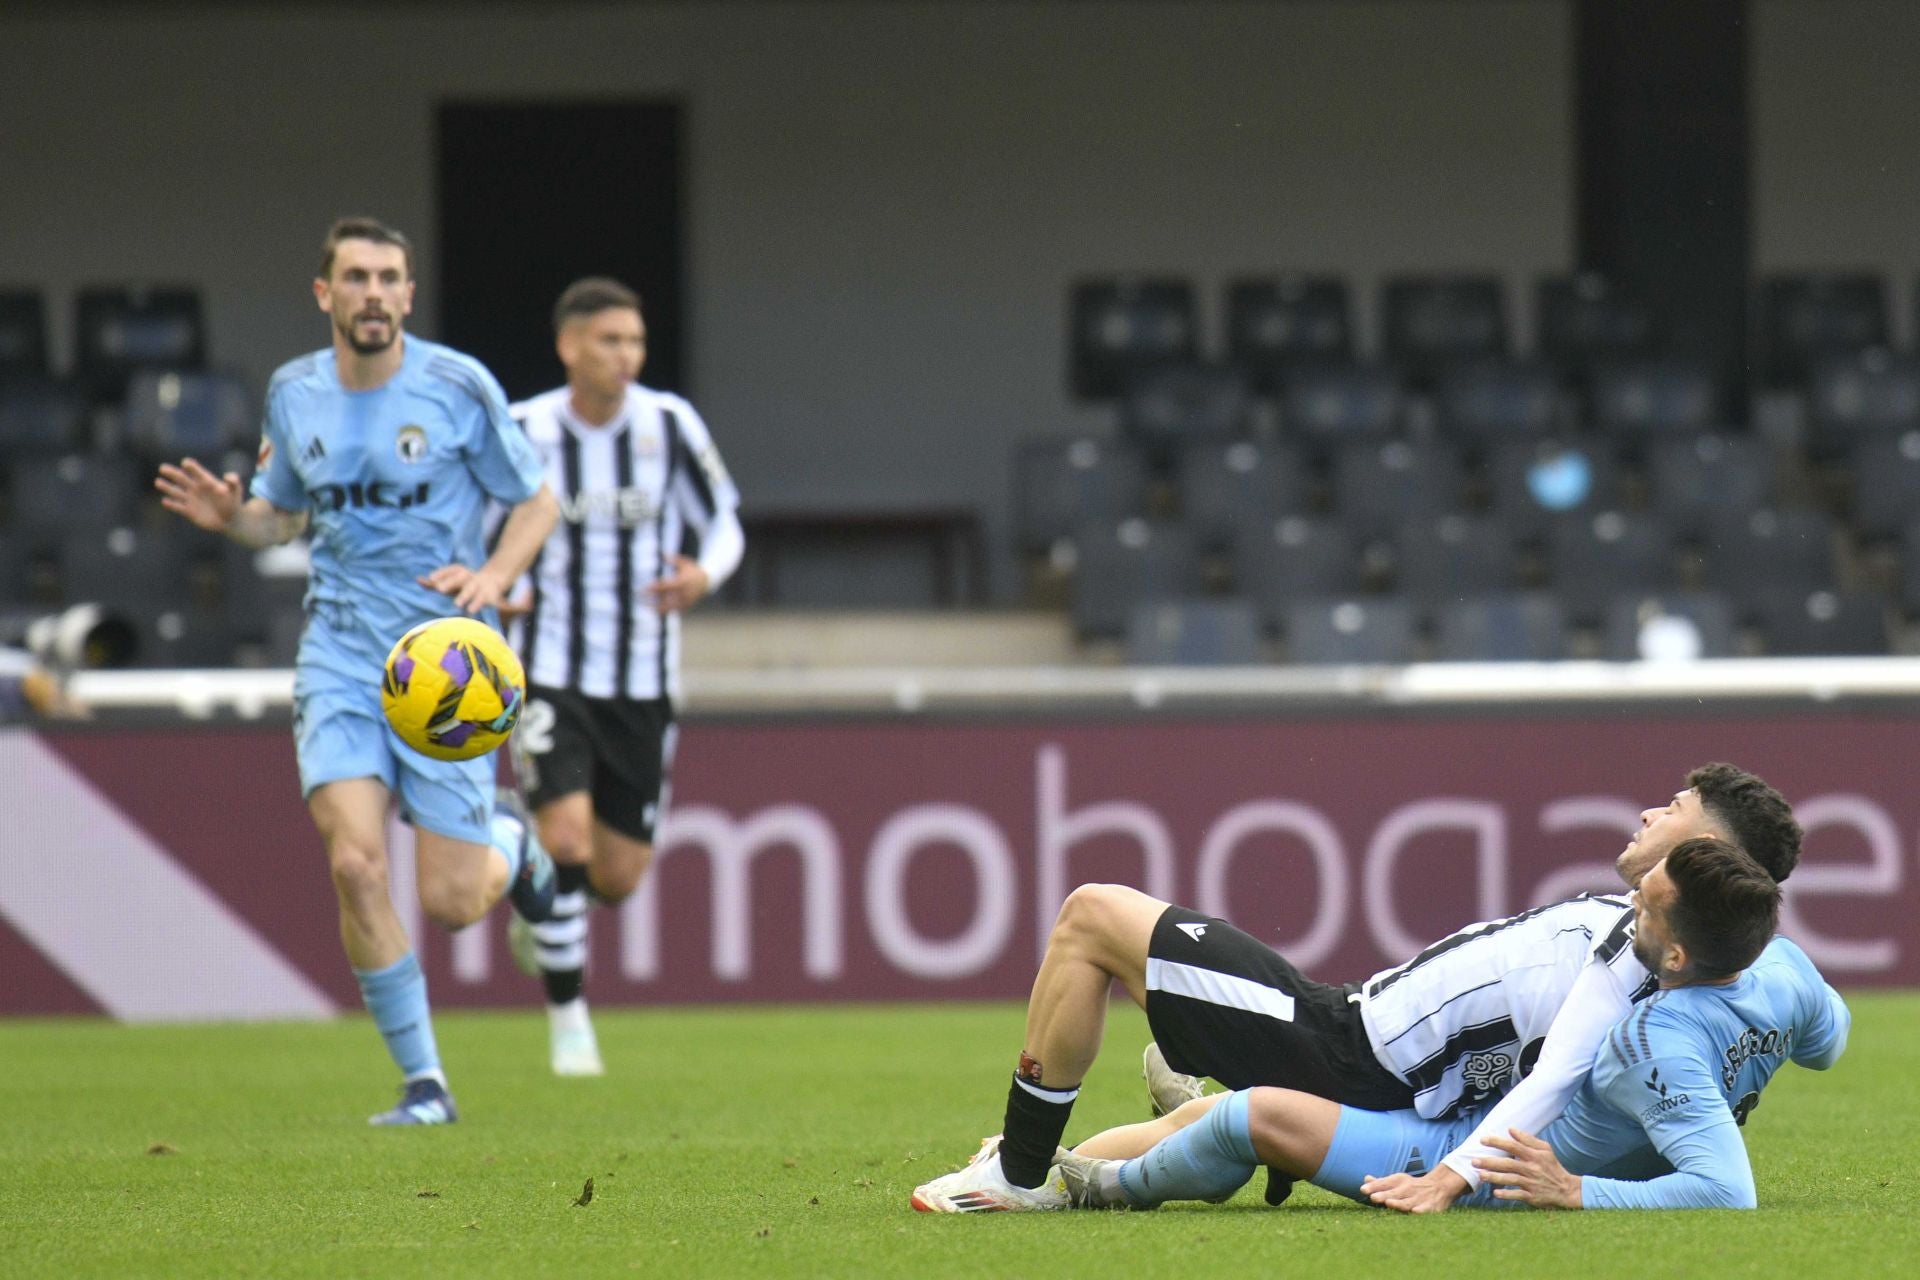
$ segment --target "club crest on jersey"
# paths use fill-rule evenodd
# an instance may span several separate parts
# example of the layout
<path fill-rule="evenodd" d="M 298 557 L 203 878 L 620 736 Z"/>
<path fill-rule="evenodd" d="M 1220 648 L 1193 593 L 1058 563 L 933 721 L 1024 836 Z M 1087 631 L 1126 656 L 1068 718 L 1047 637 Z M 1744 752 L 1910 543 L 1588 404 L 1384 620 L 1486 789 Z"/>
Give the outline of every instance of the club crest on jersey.
<path fill-rule="evenodd" d="M 402 461 L 410 464 L 418 462 L 426 455 L 428 447 L 427 434 L 423 427 L 413 424 L 408 424 L 400 428 L 396 436 L 396 452 Z"/>
<path fill-rule="evenodd" d="M 1463 1081 L 1482 1095 L 1495 1091 L 1507 1080 L 1513 1069 L 1514 1060 L 1508 1053 L 1501 1051 L 1474 1053 L 1467 1058 L 1462 1068 Z"/>

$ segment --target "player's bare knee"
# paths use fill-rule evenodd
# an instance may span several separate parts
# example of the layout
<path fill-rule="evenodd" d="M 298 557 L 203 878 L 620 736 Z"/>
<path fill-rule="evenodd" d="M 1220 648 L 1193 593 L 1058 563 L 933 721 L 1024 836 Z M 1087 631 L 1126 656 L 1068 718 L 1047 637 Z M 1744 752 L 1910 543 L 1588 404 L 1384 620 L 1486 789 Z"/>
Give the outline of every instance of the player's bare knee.
<path fill-rule="evenodd" d="M 639 886 L 652 860 L 652 846 L 642 846 L 638 856 L 624 857 L 613 861 L 595 860 L 589 868 L 589 883 L 596 897 L 609 904 L 616 904 L 628 898 Z"/>
<path fill-rule="evenodd" d="M 1144 948 L 1144 939 L 1164 905 L 1129 886 L 1114 884 L 1083 884 L 1072 891 L 1062 905 L 1049 940 L 1049 947 L 1064 947 L 1092 958 L 1113 958 Z M 1145 921 L 1144 934 L 1140 926 Z"/>
<path fill-rule="evenodd" d="M 377 846 L 348 837 L 337 837 L 328 844 L 329 869 L 338 897 L 348 904 L 384 899 L 388 892 L 387 866 L 383 851 Z"/>
<path fill-rule="evenodd" d="M 423 914 L 436 925 L 448 929 L 459 929 L 481 918 L 490 904 L 484 885 L 470 877 L 441 877 L 419 885 L 419 900 Z"/>

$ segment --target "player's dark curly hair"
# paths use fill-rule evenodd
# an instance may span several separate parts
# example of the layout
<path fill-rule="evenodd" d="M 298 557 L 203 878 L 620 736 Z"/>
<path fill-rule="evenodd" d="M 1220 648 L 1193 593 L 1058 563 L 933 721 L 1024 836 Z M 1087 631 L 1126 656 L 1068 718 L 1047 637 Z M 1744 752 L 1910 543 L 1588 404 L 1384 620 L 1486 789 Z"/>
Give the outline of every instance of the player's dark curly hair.
<path fill-rule="evenodd" d="M 1803 833 L 1783 795 L 1756 776 L 1728 763 L 1709 763 L 1691 771 L 1686 783 L 1701 796 L 1703 810 L 1778 883 L 1788 878 L 1800 856 Z"/>
<path fill-rule="evenodd" d="M 345 240 L 356 239 L 399 248 L 402 252 L 407 275 L 412 276 L 412 244 L 405 235 L 373 218 L 365 216 L 349 216 L 337 219 L 330 227 L 323 243 L 321 260 L 318 275 L 320 279 L 331 280 L 331 270 L 338 245 Z"/>
<path fill-rule="evenodd" d="M 1776 931 L 1781 893 L 1778 884 L 1763 866 L 1744 851 L 1722 840 L 1700 837 L 1683 841 L 1665 856 L 1666 870 L 1678 893 L 1668 909 L 1667 922 L 1675 939 L 1686 951 L 1693 975 L 1704 980 L 1729 977 L 1752 964 Z"/>
<path fill-rule="evenodd" d="M 630 309 L 637 312 L 642 310 L 641 298 L 637 292 L 619 281 L 606 277 L 588 277 L 575 282 L 562 292 L 554 307 L 553 322 L 556 333 L 572 318 L 589 317 L 610 309 Z"/>

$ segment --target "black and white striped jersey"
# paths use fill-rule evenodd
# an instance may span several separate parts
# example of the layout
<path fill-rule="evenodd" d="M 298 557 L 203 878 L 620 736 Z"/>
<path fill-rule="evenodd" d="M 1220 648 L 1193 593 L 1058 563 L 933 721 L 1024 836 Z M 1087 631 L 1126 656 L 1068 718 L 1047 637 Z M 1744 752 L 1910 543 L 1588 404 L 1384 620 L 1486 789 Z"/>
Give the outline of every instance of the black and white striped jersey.
<path fill-rule="evenodd" d="M 573 414 L 565 386 L 511 406 L 542 459 L 562 517 L 529 570 L 531 607 L 510 632 L 533 684 L 569 689 L 590 697 L 648 699 L 679 692 L 680 618 L 656 614 L 646 587 L 673 572 L 671 559 L 689 528 L 701 539 L 700 561 L 715 588 L 738 564 L 744 543 L 737 518 L 738 496 L 704 421 L 685 398 L 634 384 L 622 412 L 605 426 L 589 426 Z"/>
<path fill-rule="evenodd" d="M 1417 1112 L 1428 1118 L 1449 1118 L 1504 1092 L 1531 1068 L 1551 1025 L 1586 963 L 1594 959 L 1614 970 L 1623 988 L 1643 1000 L 1657 985 L 1632 950 L 1634 913 L 1626 895 L 1585 895 L 1469 927 L 1438 941 L 1404 964 L 1372 976 L 1354 996 L 1378 1061 L 1413 1087 Z"/>

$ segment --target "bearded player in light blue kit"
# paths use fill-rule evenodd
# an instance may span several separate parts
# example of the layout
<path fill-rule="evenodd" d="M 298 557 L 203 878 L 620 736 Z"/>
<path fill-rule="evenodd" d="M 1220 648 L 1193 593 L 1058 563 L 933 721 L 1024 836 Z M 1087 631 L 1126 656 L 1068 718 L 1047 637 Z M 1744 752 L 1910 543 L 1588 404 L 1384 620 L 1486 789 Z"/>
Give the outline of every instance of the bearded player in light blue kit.
<path fill-rule="evenodd" d="M 1758 1200 L 1740 1129 L 1784 1061 L 1825 1070 L 1843 1053 L 1850 1024 L 1848 1009 L 1796 944 L 1772 936 L 1778 913 L 1779 886 L 1742 851 L 1720 840 L 1685 840 L 1646 876 L 1636 893 L 1636 950 L 1662 989 L 1609 1031 L 1586 1082 L 1568 1110 L 1538 1137 L 1519 1132 L 1489 1141 L 1506 1155 L 1476 1160 L 1483 1184 L 1462 1205 L 1523 1203 L 1556 1209 L 1754 1208 Z M 1196 1101 L 1156 1124 L 1185 1125 L 1134 1160 L 1089 1158 L 1127 1149 L 1149 1125 L 1110 1131 L 1059 1157 L 1063 1180 L 1078 1207 L 1147 1207 L 1175 1199 L 1217 1199 L 1231 1194 L 1264 1163 L 1351 1198 L 1390 1204 L 1406 1178 L 1453 1149 L 1475 1129 L 1479 1116 L 1427 1121 L 1412 1111 L 1372 1113 L 1290 1090 L 1258 1088 Z"/>
<path fill-rule="evenodd" d="M 405 747 L 386 724 L 379 701 L 379 675 L 389 647 L 413 626 L 458 609 L 495 625 L 501 597 L 532 560 L 557 520 L 557 504 L 497 382 L 476 360 L 401 331 L 414 296 L 410 245 L 402 235 L 370 218 L 336 221 L 326 238 L 314 297 L 333 325 L 332 346 L 285 364 L 270 381 L 259 465 L 244 502 L 237 473 L 217 477 L 194 460 L 161 467 L 156 485 L 168 510 L 253 548 L 282 543 L 311 530 L 312 562 L 305 627 L 296 661 L 294 728 L 303 794 L 326 848 L 339 905 L 342 940 L 369 1010 L 405 1080 L 399 1105 L 370 1119 L 376 1125 L 443 1124 L 458 1118 L 432 1032 L 424 975 L 389 896 L 385 828 L 392 797 L 415 828 L 419 900 L 426 917 L 452 930 L 475 922 L 506 892 L 523 916 L 545 919 L 554 893 L 552 864 L 516 815 L 494 812 L 494 761 L 434 761 Z M 511 508 L 492 556 L 484 553 L 482 522 L 489 499 Z"/>

